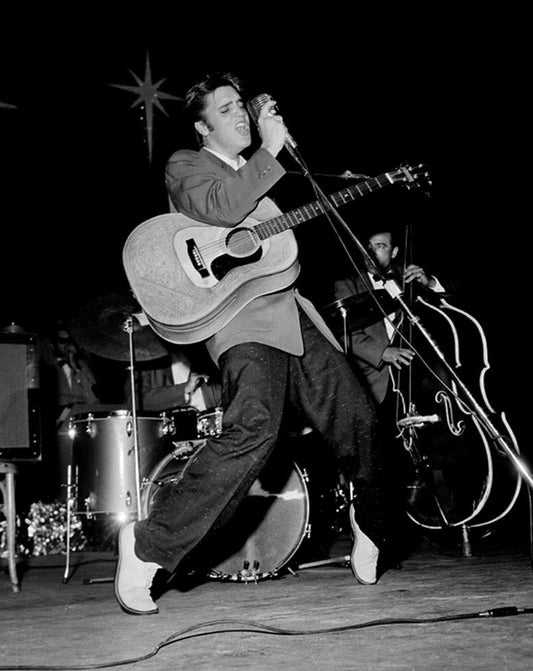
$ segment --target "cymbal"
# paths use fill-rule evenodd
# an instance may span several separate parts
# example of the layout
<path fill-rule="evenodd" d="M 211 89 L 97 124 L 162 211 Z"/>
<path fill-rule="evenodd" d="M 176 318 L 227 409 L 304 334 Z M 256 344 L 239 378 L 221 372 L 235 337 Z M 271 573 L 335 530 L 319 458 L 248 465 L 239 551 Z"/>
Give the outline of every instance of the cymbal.
<path fill-rule="evenodd" d="M 120 361 L 130 361 L 129 334 L 126 329 L 126 321 L 135 314 L 140 313 L 142 309 L 132 295 L 117 293 L 95 299 L 81 308 L 67 324 L 73 338 L 84 348 L 90 352 L 102 357 Z M 134 357 L 136 361 L 145 361 L 157 359 L 165 356 L 169 353 L 162 341 L 149 326 L 143 326 L 133 317 L 133 330 L 132 337 L 133 341 Z"/>
<path fill-rule="evenodd" d="M 397 307 L 394 300 L 386 290 L 380 289 L 350 295 L 327 304 L 321 310 L 322 315 L 332 328 L 344 326 L 344 319 L 349 330 L 361 329 L 378 322 L 388 314 L 395 311 Z"/>

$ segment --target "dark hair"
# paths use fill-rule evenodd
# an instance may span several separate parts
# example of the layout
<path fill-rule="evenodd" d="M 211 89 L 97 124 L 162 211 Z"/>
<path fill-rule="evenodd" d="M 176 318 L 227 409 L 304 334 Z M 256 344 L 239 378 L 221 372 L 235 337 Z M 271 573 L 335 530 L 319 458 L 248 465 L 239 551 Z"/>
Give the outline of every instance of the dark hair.
<path fill-rule="evenodd" d="M 380 225 L 376 222 L 368 231 L 366 237 L 366 241 L 369 242 L 372 237 L 379 234 L 389 234 L 390 236 L 391 244 L 393 248 L 401 245 L 401 239 L 400 232 L 393 223 L 389 225 Z"/>
<path fill-rule="evenodd" d="M 242 83 L 240 79 L 231 73 L 226 73 L 216 72 L 208 75 L 189 88 L 185 96 L 185 101 L 184 110 L 191 122 L 202 121 L 206 121 L 204 113 L 206 106 L 206 97 L 216 89 L 225 86 L 232 86 L 237 92 L 242 93 Z"/>

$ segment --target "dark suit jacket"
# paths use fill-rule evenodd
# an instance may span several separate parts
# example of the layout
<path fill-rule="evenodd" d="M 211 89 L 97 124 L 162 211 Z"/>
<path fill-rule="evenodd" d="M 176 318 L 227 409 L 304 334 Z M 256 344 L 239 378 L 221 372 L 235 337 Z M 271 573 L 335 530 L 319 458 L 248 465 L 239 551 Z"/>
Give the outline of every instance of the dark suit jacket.
<path fill-rule="evenodd" d="M 384 400 L 389 384 L 389 366 L 382 361 L 382 355 L 386 347 L 390 344 L 386 329 L 385 320 L 381 319 L 375 323 L 361 329 L 353 331 L 349 334 L 349 342 L 351 353 L 364 375 L 370 388 L 370 393 L 379 404 Z M 339 280 L 335 282 L 334 291 L 336 300 L 342 299 L 368 291 L 368 288 L 359 277 Z"/>
<path fill-rule="evenodd" d="M 166 170 L 166 185 L 173 207 L 178 211 L 195 220 L 216 226 L 233 227 L 252 214 L 255 220 L 263 221 L 282 214 L 273 201 L 264 196 L 285 173 L 284 167 L 265 149 L 260 148 L 251 156 L 243 167 L 236 171 L 224 161 L 205 148 L 199 151 L 181 150 L 172 155 L 168 162 Z M 289 288 L 252 299 L 230 322 L 206 342 L 207 349 L 215 362 L 224 351 L 237 344 L 253 341 L 269 345 L 295 355 L 303 355 L 303 344 L 298 313 L 298 305 L 304 310 L 319 329 L 337 348 L 342 349 L 310 301 L 302 297 L 294 287 Z M 286 245 L 297 245 L 292 231 L 288 230 L 279 235 L 285 236 Z"/>
<path fill-rule="evenodd" d="M 349 335 L 349 348 L 357 364 L 363 373 L 370 388 L 370 392 L 378 404 L 382 403 L 388 390 L 390 379 L 390 366 L 382 361 L 383 352 L 391 343 L 396 345 L 394 337 L 390 341 L 386 328 L 384 319 L 380 319 L 366 327 L 353 330 Z M 369 290 L 363 280 L 358 277 L 339 279 L 334 283 L 334 294 L 337 301 L 353 295 L 358 295 Z M 413 289 L 425 297 L 449 296 L 449 281 L 446 285 L 446 293 L 436 293 L 413 283 Z M 398 276 L 398 268 L 394 274 Z"/>

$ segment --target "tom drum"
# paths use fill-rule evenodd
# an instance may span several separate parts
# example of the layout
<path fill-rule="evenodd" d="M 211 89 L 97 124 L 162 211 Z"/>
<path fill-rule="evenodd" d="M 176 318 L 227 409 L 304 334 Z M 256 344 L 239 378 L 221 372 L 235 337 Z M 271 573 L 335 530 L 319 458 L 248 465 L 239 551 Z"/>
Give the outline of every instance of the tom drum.
<path fill-rule="evenodd" d="M 72 440 L 72 462 L 71 479 L 75 489 L 75 496 L 77 511 L 83 513 L 136 513 L 137 506 L 133 421 L 131 413 L 127 410 L 118 410 L 113 412 L 73 415 L 69 424 L 69 434 Z M 139 452 L 140 477 L 147 476 L 173 446 L 169 442 L 168 421 L 158 413 L 145 413 L 137 418 L 137 432 Z"/>

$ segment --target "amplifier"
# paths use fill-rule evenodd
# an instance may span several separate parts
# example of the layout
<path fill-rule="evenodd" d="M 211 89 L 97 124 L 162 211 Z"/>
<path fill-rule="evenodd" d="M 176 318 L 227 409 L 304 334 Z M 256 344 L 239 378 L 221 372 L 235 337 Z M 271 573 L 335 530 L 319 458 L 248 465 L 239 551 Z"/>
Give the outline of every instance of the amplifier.
<path fill-rule="evenodd" d="M 39 370 L 37 339 L 35 334 L 20 332 L 14 333 L 0 332 L 0 461 L 41 461 L 41 432 Z"/>

